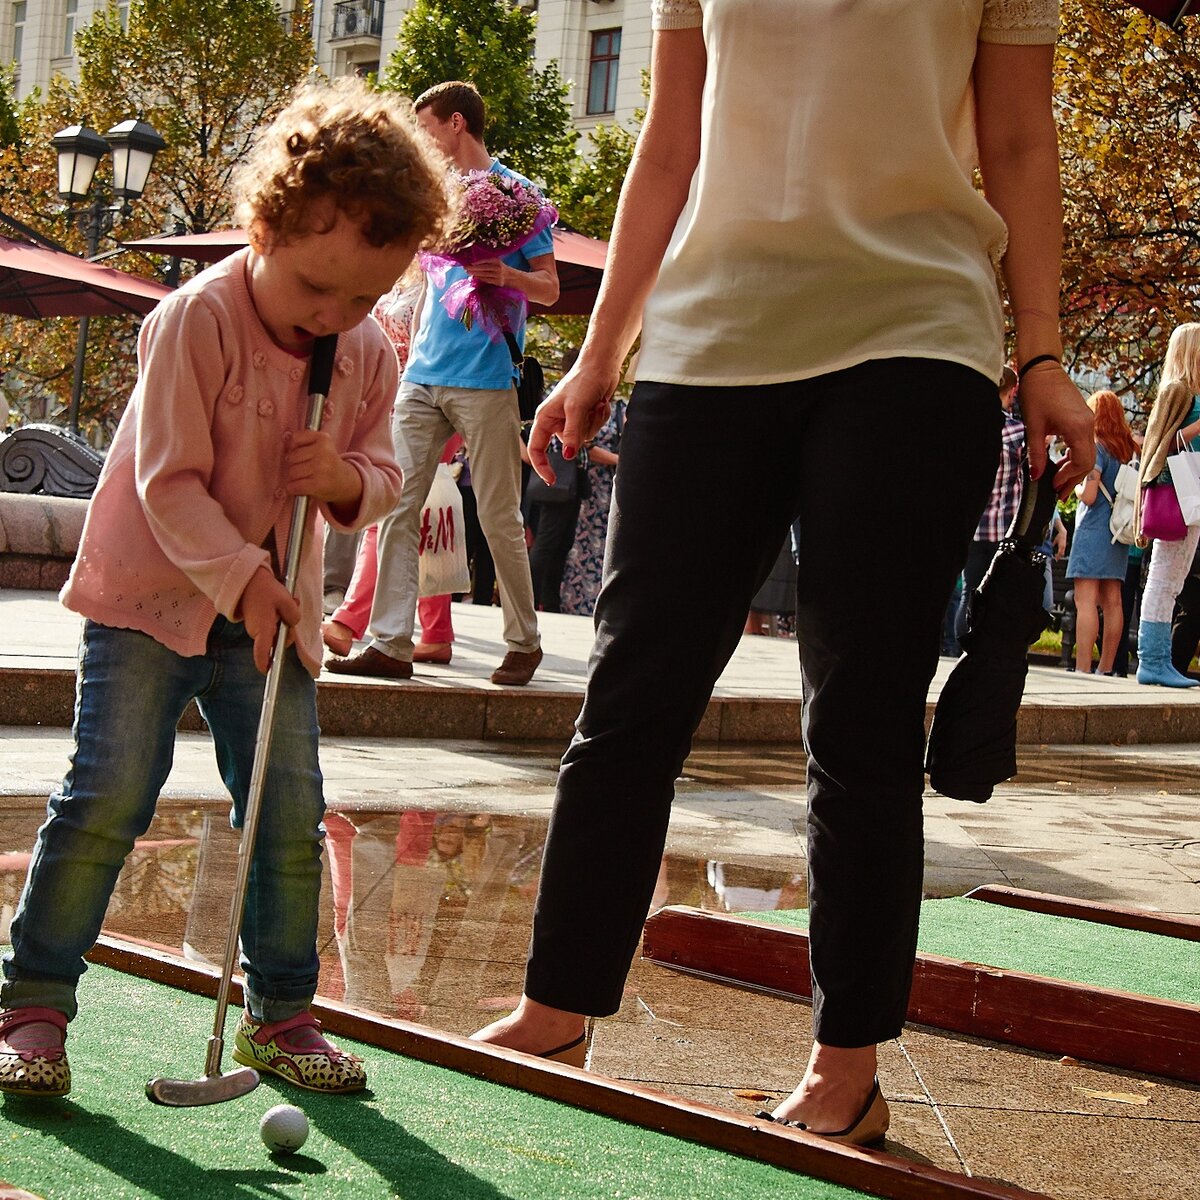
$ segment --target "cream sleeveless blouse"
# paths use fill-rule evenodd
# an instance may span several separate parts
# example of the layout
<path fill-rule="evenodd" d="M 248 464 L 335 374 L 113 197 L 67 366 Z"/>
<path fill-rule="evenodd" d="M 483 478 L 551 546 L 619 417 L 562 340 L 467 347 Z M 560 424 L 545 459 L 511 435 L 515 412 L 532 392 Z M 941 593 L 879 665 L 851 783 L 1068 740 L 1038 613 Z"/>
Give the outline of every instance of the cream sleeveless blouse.
<path fill-rule="evenodd" d="M 1006 226 L 971 182 L 977 161 L 972 74 L 978 41 L 1053 45 L 1058 31 L 1058 0 L 652 0 L 656 36 L 700 25 L 708 55 L 699 164 L 644 315 L 639 379 L 695 385 L 753 385 L 812 377 L 872 359 L 902 356 L 955 360 L 998 380 L 1002 365 L 1002 318 L 994 267 L 1005 247 Z"/>

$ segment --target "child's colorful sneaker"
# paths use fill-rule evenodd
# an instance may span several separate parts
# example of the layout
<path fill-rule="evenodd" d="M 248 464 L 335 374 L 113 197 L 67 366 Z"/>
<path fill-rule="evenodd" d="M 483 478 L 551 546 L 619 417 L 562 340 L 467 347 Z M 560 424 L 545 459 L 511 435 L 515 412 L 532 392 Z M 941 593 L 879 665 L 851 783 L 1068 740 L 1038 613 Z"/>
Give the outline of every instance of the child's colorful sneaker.
<path fill-rule="evenodd" d="M 232 1056 L 238 1063 L 275 1074 L 311 1090 L 333 1093 L 342 1093 L 362 1090 L 366 1085 L 366 1072 L 362 1060 L 355 1055 L 341 1052 L 323 1037 L 319 1021 L 308 1011 L 286 1020 L 267 1024 L 257 1022 L 244 1011 L 236 1033 Z"/>
<path fill-rule="evenodd" d="M 16 1095 L 58 1097 L 70 1093 L 71 1075 L 65 1049 L 67 1019 L 64 1014 L 52 1009 L 40 1007 L 21 1007 L 0 1011 L 0 1091 Z M 16 1046 L 9 1039 L 18 1029 L 36 1023 L 54 1026 L 52 1030 L 37 1031 L 36 1036 L 18 1037 Z"/>

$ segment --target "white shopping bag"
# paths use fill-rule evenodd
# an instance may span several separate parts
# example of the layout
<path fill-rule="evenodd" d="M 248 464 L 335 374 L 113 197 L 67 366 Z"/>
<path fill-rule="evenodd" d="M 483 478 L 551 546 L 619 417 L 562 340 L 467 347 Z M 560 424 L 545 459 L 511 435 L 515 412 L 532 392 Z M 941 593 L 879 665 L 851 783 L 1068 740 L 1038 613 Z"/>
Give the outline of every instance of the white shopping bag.
<path fill-rule="evenodd" d="M 439 464 L 422 513 L 419 534 L 419 594 L 423 597 L 466 592 L 471 588 L 464 532 L 464 524 L 461 497 L 450 466 Z"/>
<path fill-rule="evenodd" d="M 1189 526 L 1200 525 L 1200 452 L 1192 452 L 1181 439 L 1177 438 L 1180 449 L 1176 454 L 1168 456 L 1167 463 L 1178 499 L 1184 523 Z"/>

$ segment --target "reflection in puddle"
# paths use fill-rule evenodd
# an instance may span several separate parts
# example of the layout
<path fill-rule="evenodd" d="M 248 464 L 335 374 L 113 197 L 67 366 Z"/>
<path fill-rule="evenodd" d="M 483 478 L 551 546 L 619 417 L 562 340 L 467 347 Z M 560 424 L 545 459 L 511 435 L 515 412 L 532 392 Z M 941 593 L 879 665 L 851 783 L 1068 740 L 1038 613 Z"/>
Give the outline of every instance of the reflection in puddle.
<path fill-rule="evenodd" d="M 1084 793 L 1114 793 L 1126 790 L 1142 792 L 1157 790 L 1169 792 L 1172 796 L 1200 794 L 1200 775 L 1195 758 L 1189 755 L 1172 755 L 1157 757 L 1144 752 L 1125 755 L 1087 751 L 1073 753 L 1067 748 L 1044 747 L 1040 748 L 1020 747 L 1019 772 L 1013 785 L 1053 785 L 1056 790 Z"/>
<path fill-rule="evenodd" d="M 409 810 L 391 813 L 345 809 L 328 813 L 319 941 L 322 995 L 385 1014 L 447 1027 L 477 1024 L 472 1014 L 455 1020 L 455 1010 L 478 1011 L 481 997 L 493 997 L 496 1007 L 513 1003 L 520 992 L 547 822 L 543 817 Z M 224 952 L 232 883 L 236 874 L 238 839 L 223 804 L 185 805 L 163 801 L 146 837 L 138 841 L 119 878 L 105 921 L 106 932 L 159 946 L 195 960 L 219 963 Z M 773 868 L 667 855 L 661 867 L 651 908 L 682 903 L 714 911 L 762 910 L 806 905 L 805 876 Z M 0 807 L 0 942 L 6 942 L 43 808 L 33 803 Z"/>
<path fill-rule="evenodd" d="M 513 1005 L 521 987 L 547 822 L 546 816 L 412 807 L 398 812 L 362 792 L 351 807 L 339 806 L 328 814 L 319 942 L 323 996 L 464 1033 L 483 1023 L 480 1013 Z M 795 745 L 700 749 L 689 758 L 678 792 L 693 809 L 692 851 L 676 848 L 662 862 L 651 908 L 673 903 L 730 912 L 800 907 L 808 904 L 802 864 L 804 755 Z M 139 841 L 119 879 L 105 923 L 110 932 L 215 963 L 223 955 L 238 845 L 224 803 L 164 800 L 146 837 Z M 1139 755 L 1085 750 L 1023 750 L 1014 794 L 1034 801 L 1048 789 L 1088 794 L 1167 792 L 1150 817 L 1138 807 L 1110 813 L 1105 828 L 1162 843 L 1168 838 L 1191 860 L 1200 850 L 1190 839 L 1190 802 L 1169 799 L 1197 795 L 1200 779 L 1188 754 Z M 6 941 L 38 826 L 44 817 L 44 800 L 0 801 L 0 942 Z M 510 743 L 477 748 L 478 755 L 537 764 L 528 781 L 511 783 L 515 794 L 548 794 L 553 782 L 555 752 L 542 745 Z M 772 857 L 755 838 L 754 796 L 783 796 L 783 808 L 762 825 L 778 833 L 798 810 L 796 857 Z M 950 855 L 945 871 L 927 871 L 927 895 L 959 894 L 979 882 L 977 863 L 991 865 L 990 851 L 979 850 L 966 864 Z M 1004 844 L 1002 827 L 989 842 L 990 810 L 971 807 L 958 819 L 982 845 Z M 747 828 L 727 834 L 756 849 L 720 851 L 735 813 Z M 1056 831 L 1090 830 L 1092 823 L 1060 814 Z M 429 766 L 429 789 L 443 787 L 446 764 Z M 1189 829 L 1188 841 L 1175 828 Z"/>

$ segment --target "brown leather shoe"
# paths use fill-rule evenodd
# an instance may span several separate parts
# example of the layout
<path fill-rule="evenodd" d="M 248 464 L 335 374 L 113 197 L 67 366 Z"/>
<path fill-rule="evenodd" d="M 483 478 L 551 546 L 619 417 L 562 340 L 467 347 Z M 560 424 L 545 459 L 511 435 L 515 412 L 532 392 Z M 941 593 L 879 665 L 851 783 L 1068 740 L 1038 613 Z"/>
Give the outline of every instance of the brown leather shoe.
<path fill-rule="evenodd" d="M 414 647 L 413 662 L 426 664 L 447 665 L 452 661 L 452 648 L 450 644 L 429 644 L 419 643 Z"/>
<path fill-rule="evenodd" d="M 508 651 L 501 665 L 491 676 L 491 681 L 496 684 L 506 686 L 524 686 L 530 681 L 543 658 L 543 651 L 539 648 L 531 652 Z"/>
<path fill-rule="evenodd" d="M 330 672 L 340 674 L 369 676 L 381 678 L 402 680 L 411 679 L 413 672 L 412 662 L 396 659 L 372 647 L 368 647 L 350 657 L 330 659 L 324 665 Z"/>

